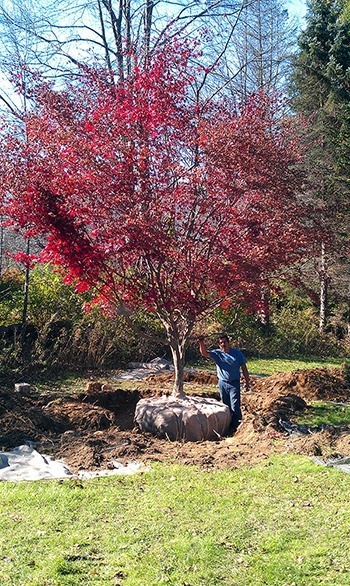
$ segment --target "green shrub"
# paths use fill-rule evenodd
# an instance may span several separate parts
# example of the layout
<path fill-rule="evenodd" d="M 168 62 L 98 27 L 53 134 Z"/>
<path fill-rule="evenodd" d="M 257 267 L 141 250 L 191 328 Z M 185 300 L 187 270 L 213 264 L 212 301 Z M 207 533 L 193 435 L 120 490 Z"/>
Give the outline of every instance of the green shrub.
<path fill-rule="evenodd" d="M 104 315 L 98 305 L 94 307 L 87 313 L 84 304 L 91 299 L 89 294 L 76 294 L 73 287 L 64 283 L 61 275 L 53 271 L 49 265 L 38 265 L 31 271 L 29 290 L 28 314 L 27 321 L 36 328 L 38 335 L 37 340 L 31 346 L 21 347 L 20 338 L 0 343 L 0 361 L 3 375 L 9 376 L 9 371 L 27 373 L 35 368 L 36 372 L 80 367 L 85 368 L 124 368 L 129 361 L 146 361 L 165 353 L 166 349 L 141 337 L 127 327 L 123 318 L 118 316 L 112 319 Z M 4 326 L 21 322 L 23 307 L 23 276 L 19 270 L 15 269 L 2 276 L 0 291 L 0 318 Z M 140 330 L 154 332 L 160 337 L 160 323 L 148 312 L 141 313 L 136 316 L 136 323 Z"/>
<path fill-rule="evenodd" d="M 23 306 L 23 294 L 24 276 L 18 269 L 12 268 L 5 271 L 1 277 L 0 282 L 0 325 L 7 325 L 20 322 L 22 316 Z"/>
<path fill-rule="evenodd" d="M 9 344 L 0 343 L 0 362 L 3 375 L 8 376 L 10 372 L 20 374 L 35 369 L 36 372 L 72 368 L 125 368 L 129 361 L 146 362 L 157 356 L 171 358 L 168 347 L 144 338 L 128 328 L 123 318 L 118 316 L 112 319 L 104 315 L 98 306 L 94 306 L 87 314 L 83 305 L 91 299 L 91 293 L 77 294 L 73 287 L 64 283 L 61 275 L 48 265 L 37 265 L 30 273 L 28 313 L 27 322 L 35 327 L 38 333 L 36 342 L 21 347 L 19 339 Z M 302 355 L 335 356 L 344 355 L 345 341 L 340 342 L 331 332 L 323 337 L 318 333 L 318 313 L 309 298 L 296 289 L 285 287 L 283 293 L 271 294 L 270 304 L 271 314 L 268 325 L 263 323 L 260 315 L 235 308 L 228 310 L 219 309 L 198 328 L 197 332 L 204 331 L 213 336 L 209 343 L 215 344 L 219 331 L 227 331 L 235 344 L 242 348 L 248 356 L 258 356 L 293 357 Z M 24 274 L 18 269 L 8 269 L 0 281 L 0 324 L 7 325 L 21 323 L 23 308 L 23 294 Z M 160 338 L 164 337 L 162 326 L 153 313 L 144 311 L 135 316 L 134 320 L 139 330 L 155 334 Z M 200 359 L 197 339 L 194 334 L 187 350 L 186 359 L 193 363 Z"/>
<path fill-rule="evenodd" d="M 319 317 L 316 309 L 310 299 L 299 291 L 292 288 L 285 288 L 284 294 L 272 294 L 270 301 L 270 314 L 268 323 L 263 323 L 261 317 L 258 313 L 253 314 L 236 308 L 225 310 L 220 309 L 215 311 L 212 318 L 202 325 L 202 330 L 212 335 L 212 342 L 215 343 L 218 332 L 225 331 L 229 334 L 233 342 L 243 349 L 248 356 L 260 356 L 293 357 L 302 355 L 335 356 L 342 356 L 346 354 L 346 349 L 343 341 L 338 340 L 336 336 L 331 332 L 321 335 L 318 328 Z M 193 355 L 198 359 L 198 343 L 192 342 L 191 349 Z"/>

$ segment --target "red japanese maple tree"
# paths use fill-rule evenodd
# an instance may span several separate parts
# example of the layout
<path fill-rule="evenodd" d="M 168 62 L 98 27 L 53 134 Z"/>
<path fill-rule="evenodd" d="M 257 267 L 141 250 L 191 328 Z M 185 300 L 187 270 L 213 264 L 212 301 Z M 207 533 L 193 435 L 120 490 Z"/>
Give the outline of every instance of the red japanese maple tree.
<path fill-rule="evenodd" d="M 294 260 L 300 250 L 301 238 L 297 223 L 301 212 L 296 197 L 300 184 L 295 168 L 298 150 L 292 139 L 276 122 L 267 99 L 261 95 L 254 97 L 238 111 L 228 100 L 199 102 L 193 98 L 190 87 L 195 76 L 189 64 L 189 49 L 181 46 L 168 46 L 153 56 L 147 67 L 134 69 L 129 79 L 120 84 L 103 71 L 82 69 L 80 81 L 58 90 L 43 82 L 33 85 L 31 96 L 34 106 L 25 119 L 26 135 L 25 140 L 9 128 L 3 143 L 0 166 L 2 210 L 13 224 L 28 234 L 45 235 L 47 243 L 41 257 L 64 269 L 68 279 L 77 283 L 78 291 L 93 287 L 106 308 L 118 308 L 131 323 L 133 310 L 140 308 L 155 312 L 165 328 L 164 342 L 171 347 L 175 369 L 174 395 L 183 396 L 184 351 L 196 321 L 221 304 L 229 302 L 254 304 L 262 287 L 277 268 Z"/>

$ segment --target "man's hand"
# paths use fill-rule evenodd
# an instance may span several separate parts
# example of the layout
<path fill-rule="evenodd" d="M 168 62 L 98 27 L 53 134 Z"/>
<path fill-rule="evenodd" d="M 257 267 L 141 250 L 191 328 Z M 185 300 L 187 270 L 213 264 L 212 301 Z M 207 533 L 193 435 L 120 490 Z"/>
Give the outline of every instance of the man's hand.
<path fill-rule="evenodd" d="M 203 357 L 209 358 L 210 356 L 210 355 L 207 349 L 206 345 L 204 341 L 205 337 L 204 335 L 200 335 L 198 336 L 199 346 L 199 350 Z"/>

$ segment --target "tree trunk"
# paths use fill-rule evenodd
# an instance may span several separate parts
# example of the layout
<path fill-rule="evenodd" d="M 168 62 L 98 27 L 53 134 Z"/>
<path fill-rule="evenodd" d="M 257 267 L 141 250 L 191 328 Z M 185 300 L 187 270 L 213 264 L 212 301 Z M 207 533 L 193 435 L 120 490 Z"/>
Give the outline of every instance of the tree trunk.
<path fill-rule="evenodd" d="M 173 362 L 175 370 L 175 377 L 172 395 L 178 398 L 182 398 L 186 397 L 183 389 L 184 385 L 184 370 L 185 360 L 184 343 L 179 340 L 180 339 L 173 338 L 170 343 L 170 346 L 172 354 Z"/>
<path fill-rule="evenodd" d="M 264 334 L 268 336 L 270 329 L 270 306 L 269 302 L 270 300 L 269 291 L 267 287 L 261 290 L 261 309 L 259 313 L 260 321 Z"/>
<path fill-rule="evenodd" d="M 112 67 L 109 48 L 106 35 L 105 25 L 103 17 L 102 9 L 101 5 L 100 0 L 98 0 L 98 9 L 100 22 L 101 30 L 101 35 L 105 52 L 105 57 L 108 70 L 111 71 Z"/>
<path fill-rule="evenodd" d="M 320 279 L 320 297 L 319 320 L 319 332 L 322 334 L 324 331 L 326 325 L 327 315 L 328 293 L 328 279 L 326 261 L 325 245 L 322 242 L 321 247 L 321 258 L 320 262 L 321 264 L 319 273 Z"/>
<path fill-rule="evenodd" d="M 2 276 L 3 272 L 3 266 L 4 248 L 4 229 L 2 225 L 0 227 L 0 277 Z"/>
<path fill-rule="evenodd" d="M 179 315 L 177 319 L 174 319 L 174 316 L 168 316 L 168 319 L 161 318 L 167 334 L 167 341 L 170 347 L 172 355 L 175 372 L 175 377 L 172 395 L 177 398 L 186 398 L 186 395 L 184 391 L 184 377 L 185 355 L 185 351 L 189 338 L 194 326 L 195 321 L 187 316 L 185 317 Z"/>
<path fill-rule="evenodd" d="M 144 60 L 146 64 L 148 62 L 150 47 L 151 34 L 152 24 L 152 16 L 153 12 L 154 4 L 153 0 L 146 0 L 144 8 Z"/>
<path fill-rule="evenodd" d="M 30 269 L 28 265 L 27 266 L 25 272 L 24 290 L 22 315 L 21 326 L 21 346 L 23 351 L 25 342 L 27 325 L 28 302 L 29 300 L 29 291 Z M 29 255 L 30 253 L 30 240 L 28 237 L 26 247 L 26 254 Z"/>
<path fill-rule="evenodd" d="M 319 327 L 319 331 L 321 334 L 324 332 L 326 324 L 327 308 L 327 290 L 328 288 L 326 279 L 322 276 L 321 275 L 320 286 L 320 300 Z"/>
<path fill-rule="evenodd" d="M 123 37 L 122 31 L 123 21 L 123 0 L 119 0 L 118 13 L 117 15 L 113 8 L 111 0 L 102 0 L 102 2 L 108 12 L 113 33 L 116 50 L 116 54 L 118 66 L 119 80 L 121 83 L 124 79 L 124 66 Z"/>

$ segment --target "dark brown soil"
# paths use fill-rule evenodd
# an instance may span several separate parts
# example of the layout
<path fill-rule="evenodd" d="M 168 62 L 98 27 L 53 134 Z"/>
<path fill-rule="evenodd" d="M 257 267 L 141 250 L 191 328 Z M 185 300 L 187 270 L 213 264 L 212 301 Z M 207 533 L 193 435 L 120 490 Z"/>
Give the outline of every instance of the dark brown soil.
<path fill-rule="evenodd" d="M 0 449 L 9 450 L 24 443 L 32 442 L 38 451 L 63 459 L 73 472 L 111 467 L 114 460 L 124 464 L 134 461 L 148 463 L 153 461 L 178 462 L 206 467 L 233 468 L 259 461 L 275 453 L 295 453 L 325 457 L 350 456 L 350 427 L 327 427 L 311 433 L 292 435 L 281 425 L 281 421 L 292 423 L 296 415 L 305 409 L 312 400 L 323 400 L 350 403 L 350 390 L 345 380 L 342 368 L 321 368 L 279 374 L 265 378 L 255 378 L 250 393 L 242 393 L 243 422 L 233 436 L 210 442 L 170 442 L 145 434 L 134 428 L 133 416 L 137 401 L 145 396 L 171 393 L 172 377 L 171 373 L 149 377 L 148 382 L 138 386 L 136 381 L 134 391 L 125 391 L 120 389 L 116 380 L 111 379 L 109 387 L 98 382 L 91 383 L 78 394 L 70 396 L 37 395 L 31 392 L 26 396 L 0 388 Z M 216 388 L 216 377 L 204 372 L 196 374 L 187 373 L 186 392 L 190 394 L 219 397 Z"/>

